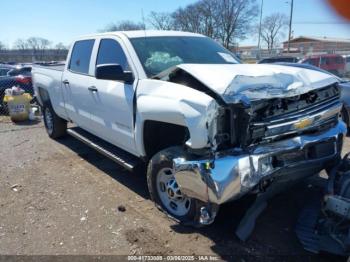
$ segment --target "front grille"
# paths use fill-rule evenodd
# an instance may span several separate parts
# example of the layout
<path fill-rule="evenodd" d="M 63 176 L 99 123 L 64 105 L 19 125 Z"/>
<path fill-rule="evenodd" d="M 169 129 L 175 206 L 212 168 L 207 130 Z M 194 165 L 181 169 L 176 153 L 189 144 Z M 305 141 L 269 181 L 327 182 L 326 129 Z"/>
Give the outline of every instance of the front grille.
<path fill-rule="evenodd" d="M 231 129 L 231 137 L 243 147 L 263 142 L 268 142 L 280 140 L 289 137 L 306 133 L 318 132 L 322 129 L 327 129 L 335 125 L 338 120 L 339 111 L 341 107 L 340 100 L 340 91 L 337 83 L 329 86 L 308 92 L 299 96 L 284 98 L 277 98 L 266 100 L 256 101 L 248 108 L 232 108 L 232 124 L 237 128 Z M 307 124 L 303 128 L 303 121 Z"/>
<path fill-rule="evenodd" d="M 288 152 L 277 155 L 272 157 L 272 164 L 274 168 L 283 167 L 287 166 L 294 163 L 298 163 L 303 161 L 321 159 L 334 156 L 337 152 L 337 146 L 335 140 L 330 140 L 332 141 L 327 141 L 303 148 L 302 150 L 293 152 Z"/>

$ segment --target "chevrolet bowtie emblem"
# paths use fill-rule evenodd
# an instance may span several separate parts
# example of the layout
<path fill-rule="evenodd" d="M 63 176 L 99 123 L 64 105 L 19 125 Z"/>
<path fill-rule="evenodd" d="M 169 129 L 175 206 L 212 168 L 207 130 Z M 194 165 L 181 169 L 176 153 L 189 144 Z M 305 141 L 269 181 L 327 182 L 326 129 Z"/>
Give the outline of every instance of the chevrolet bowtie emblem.
<path fill-rule="evenodd" d="M 298 129 L 302 129 L 311 125 L 312 124 L 312 120 L 308 119 L 303 119 L 294 124 L 294 127 Z"/>

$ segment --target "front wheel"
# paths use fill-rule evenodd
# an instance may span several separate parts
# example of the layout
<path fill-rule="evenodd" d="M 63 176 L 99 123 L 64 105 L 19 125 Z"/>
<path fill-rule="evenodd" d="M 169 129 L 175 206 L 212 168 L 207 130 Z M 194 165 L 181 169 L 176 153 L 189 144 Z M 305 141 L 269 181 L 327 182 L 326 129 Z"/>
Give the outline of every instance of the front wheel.
<path fill-rule="evenodd" d="M 64 136 L 66 134 L 67 126 L 67 121 L 59 117 L 54 111 L 51 105 L 52 104 L 45 104 L 42 109 L 44 122 L 46 130 L 49 136 L 54 139 Z"/>
<path fill-rule="evenodd" d="M 147 178 L 148 186 L 151 198 L 159 209 L 171 217 L 177 220 L 178 222 L 186 224 L 194 224 L 198 219 L 199 202 L 196 200 L 183 195 L 175 179 L 172 159 L 184 156 L 183 150 L 179 147 L 172 147 L 161 151 L 152 157 L 149 163 L 147 171 Z"/>

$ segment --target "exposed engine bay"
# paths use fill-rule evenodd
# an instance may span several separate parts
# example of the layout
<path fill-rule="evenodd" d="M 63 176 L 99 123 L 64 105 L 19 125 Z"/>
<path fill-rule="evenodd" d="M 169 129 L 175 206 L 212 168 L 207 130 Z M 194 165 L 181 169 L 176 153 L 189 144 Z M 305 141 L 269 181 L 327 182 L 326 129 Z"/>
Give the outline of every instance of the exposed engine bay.
<path fill-rule="evenodd" d="M 244 95 L 235 103 L 228 103 L 224 96 L 220 96 L 186 71 L 179 69 L 169 73 L 164 73 L 158 77 L 164 80 L 184 85 L 204 92 L 215 99 L 219 106 L 216 108 L 216 113 L 212 120 L 207 122 L 207 127 L 209 131 L 211 140 L 211 145 L 216 150 L 222 150 L 234 147 L 246 148 L 246 147 L 262 143 L 267 143 L 280 140 L 295 135 L 317 132 L 328 129 L 336 124 L 338 120 L 337 111 L 339 106 L 340 90 L 338 83 L 334 83 L 327 86 L 298 95 L 283 97 L 275 97 L 260 99 L 249 99 Z M 298 123 L 301 118 L 306 120 Z M 227 93 L 229 88 L 224 92 Z M 327 111 L 326 115 L 323 114 Z"/>

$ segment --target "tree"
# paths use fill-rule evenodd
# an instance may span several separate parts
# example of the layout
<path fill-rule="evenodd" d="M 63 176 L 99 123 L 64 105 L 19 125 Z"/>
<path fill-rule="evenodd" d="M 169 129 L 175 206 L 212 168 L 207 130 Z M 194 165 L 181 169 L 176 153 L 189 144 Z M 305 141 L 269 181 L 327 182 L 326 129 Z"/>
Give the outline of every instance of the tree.
<path fill-rule="evenodd" d="M 60 42 L 55 45 L 55 49 L 60 50 L 67 50 L 68 48 L 61 42 Z"/>
<path fill-rule="evenodd" d="M 177 29 L 204 34 L 213 38 L 219 39 L 225 47 L 230 48 L 237 39 L 244 39 L 249 32 L 250 27 L 258 12 L 258 6 L 255 4 L 256 0 L 200 0 L 200 1 L 182 8 L 177 9 L 172 15 Z"/>
<path fill-rule="evenodd" d="M 287 27 L 288 23 L 288 19 L 286 15 L 281 13 L 274 13 L 265 17 L 263 20 L 261 27 L 261 36 L 262 40 L 266 43 L 269 51 L 276 47 L 280 38 L 284 36 L 284 34 L 283 29 Z"/>
<path fill-rule="evenodd" d="M 101 30 L 102 32 L 117 31 L 122 31 L 139 30 L 143 30 L 145 29 L 145 25 L 142 23 L 137 23 L 132 21 L 126 20 L 116 23 L 112 23 L 108 25 L 102 30 Z"/>
<path fill-rule="evenodd" d="M 13 46 L 15 49 L 24 50 L 29 49 L 28 44 L 26 41 L 26 40 L 21 39 L 17 39 L 14 43 Z"/>
<path fill-rule="evenodd" d="M 170 30 L 175 29 L 174 19 L 173 18 L 171 14 L 171 13 L 160 12 L 156 12 L 152 11 L 149 16 L 148 19 L 148 21 L 155 29 L 160 30 Z"/>
<path fill-rule="evenodd" d="M 48 48 L 51 44 L 52 43 L 48 40 L 44 38 L 38 37 L 31 37 L 26 40 L 26 41 L 29 48 L 35 50 L 44 50 Z"/>
<path fill-rule="evenodd" d="M 217 5 L 215 17 L 217 20 L 217 35 L 218 37 L 226 48 L 230 48 L 233 44 L 236 39 L 245 39 L 248 33 L 252 22 L 258 14 L 259 7 L 255 4 L 255 0 L 217 0 Z"/>
<path fill-rule="evenodd" d="M 6 49 L 4 44 L 1 42 L 0 43 L 0 51 L 5 50 Z"/>

